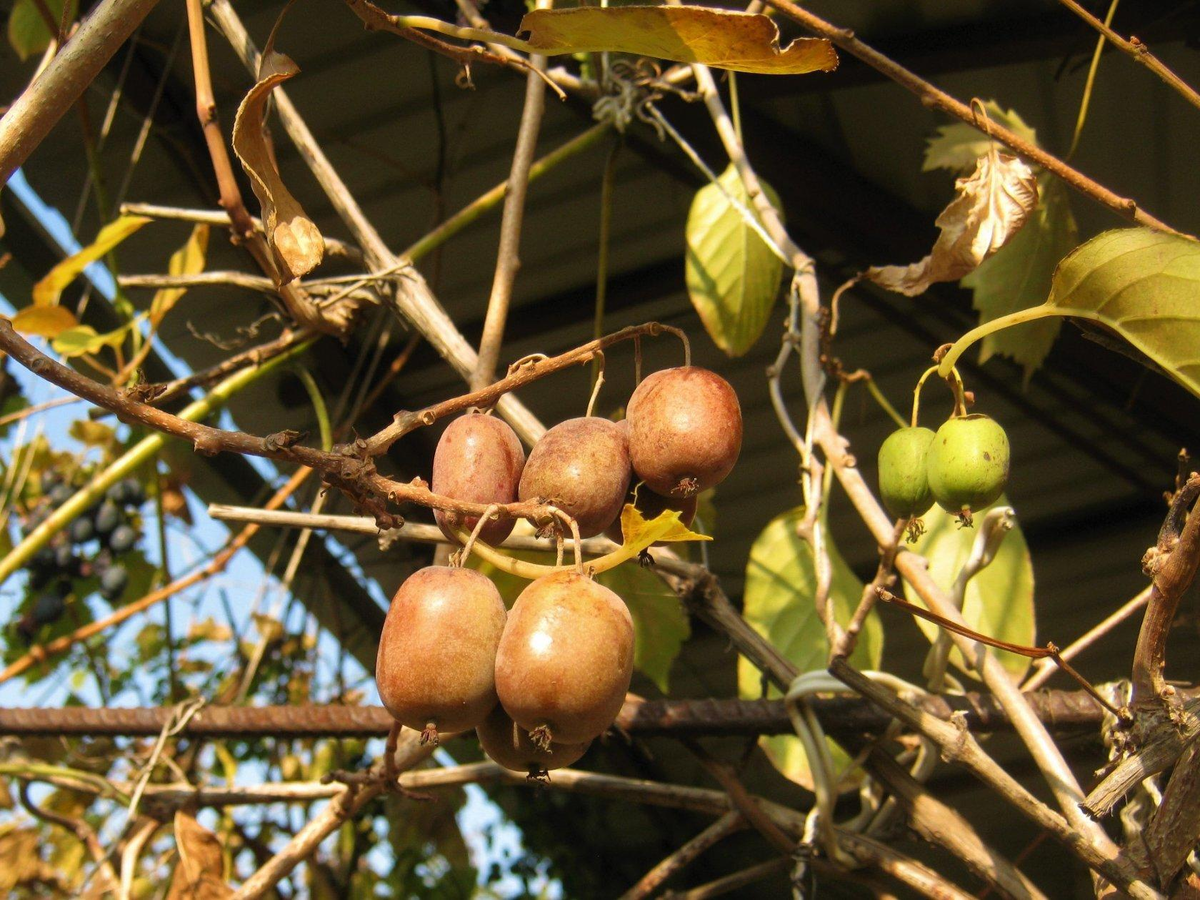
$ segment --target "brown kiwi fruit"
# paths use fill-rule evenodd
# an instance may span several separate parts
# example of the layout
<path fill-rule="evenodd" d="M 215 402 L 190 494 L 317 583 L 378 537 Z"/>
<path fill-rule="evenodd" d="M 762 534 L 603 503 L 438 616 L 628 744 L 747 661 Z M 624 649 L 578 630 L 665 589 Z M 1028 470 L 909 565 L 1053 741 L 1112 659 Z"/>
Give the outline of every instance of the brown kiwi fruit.
<path fill-rule="evenodd" d="M 496 690 L 505 711 L 542 748 L 553 743 L 575 744 L 586 742 L 602 734 L 612 723 L 622 707 L 631 679 L 634 654 L 634 632 L 629 610 L 618 595 L 585 575 L 569 570 L 541 577 L 528 585 L 515 602 L 496 653 Z"/>
<path fill-rule="evenodd" d="M 740 404 L 732 386 L 717 374 L 699 367 L 688 366 L 657 371 L 646 377 L 634 391 L 627 408 L 631 462 L 638 477 L 654 492 L 671 497 L 690 497 L 721 482 L 731 471 L 740 452 L 743 430 Z"/>
<path fill-rule="evenodd" d="M 620 514 L 628 488 L 631 475 L 626 429 L 618 423 L 600 417 L 584 417 L 566 420 L 548 430 L 532 449 L 520 480 L 518 495 L 521 501 L 542 499 L 554 504 L 576 520 L 582 537 L 594 536 L 603 532 Z M 538 523 L 544 527 L 552 523 Z"/>
<path fill-rule="evenodd" d="M 462 501 L 489 504 L 514 502 L 525 463 L 525 453 L 520 441 L 511 427 L 496 416 L 471 413 L 453 420 L 443 433 L 435 451 L 432 469 L 431 491 Z M 435 510 L 435 520 L 448 539 L 457 544 L 459 540 L 453 529 L 457 527 L 472 532 L 479 519 L 443 510 Z M 489 520 L 480 531 L 479 539 L 490 545 L 501 544 L 511 533 L 516 521 L 511 518 Z"/>
<path fill-rule="evenodd" d="M 497 705 L 485 721 L 475 729 L 483 750 L 489 758 L 509 770 L 527 773 L 530 779 L 541 780 L 546 778 L 549 770 L 566 767 L 580 759 L 590 747 L 590 741 L 572 744 L 552 743 L 548 751 L 539 748 L 530 737 L 528 732 L 516 725 L 501 705 Z"/>
<path fill-rule="evenodd" d="M 477 570 L 432 565 L 414 572 L 399 588 L 388 611 L 380 638 L 375 675 L 382 703 L 399 723 L 423 732 L 422 741 L 438 742 L 439 732 L 458 732 L 478 726 L 498 701 L 495 685 L 495 654 L 507 620 L 506 608 L 494 584 Z"/>

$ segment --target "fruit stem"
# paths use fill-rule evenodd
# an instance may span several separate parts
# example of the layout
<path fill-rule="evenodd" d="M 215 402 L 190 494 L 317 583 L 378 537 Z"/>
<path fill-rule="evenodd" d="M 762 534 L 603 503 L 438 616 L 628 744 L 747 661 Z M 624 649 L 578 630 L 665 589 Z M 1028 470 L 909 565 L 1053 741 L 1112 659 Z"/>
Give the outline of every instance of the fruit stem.
<path fill-rule="evenodd" d="M 911 427 L 917 427 L 919 423 L 919 410 L 921 390 L 929 376 L 938 371 L 938 366 L 936 365 L 926 370 L 920 377 L 914 389 L 910 423 Z"/>
<path fill-rule="evenodd" d="M 1043 318 L 1055 316 L 1068 316 L 1082 318 L 1097 319 L 1101 318 L 1088 310 L 1070 309 L 1070 310 L 1044 304 L 1039 306 L 1017 311 L 981 324 L 958 339 L 945 354 L 939 365 L 939 373 L 946 377 L 954 367 L 956 362 L 971 345 L 989 335 L 1010 327 Z"/>
<path fill-rule="evenodd" d="M 482 516 L 478 519 L 475 527 L 463 547 L 460 553 L 456 554 L 457 562 L 452 558 L 451 564 L 458 567 L 464 566 L 483 528 L 495 515 L 500 508 L 500 504 L 491 504 L 485 510 Z"/>

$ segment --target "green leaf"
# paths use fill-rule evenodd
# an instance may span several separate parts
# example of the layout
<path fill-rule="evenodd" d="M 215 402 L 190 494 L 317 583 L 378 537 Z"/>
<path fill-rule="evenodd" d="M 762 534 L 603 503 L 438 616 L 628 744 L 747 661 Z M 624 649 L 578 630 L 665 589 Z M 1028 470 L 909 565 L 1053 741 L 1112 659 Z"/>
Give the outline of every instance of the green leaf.
<path fill-rule="evenodd" d="M 795 530 L 805 514 L 800 507 L 776 517 L 758 536 L 749 553 L 744 594 L 744 615 L 751 626 L 802 672 L 825 670 L 829 652 L 825 630 L 815 609 L 816 574 L 812 547 Z M 826 541 L 832 568 L 830 599 L 838 622 L 847 623 L 860 599 L 864 585 L 849 568 L 831 541 Z M 760 737 L 760 745 L 780 773 L 806 786 L 811 783 L 806 755 L 798 738 L 786 736 Z M 860 668 L 878 668 L 883 653 L 883 628 L 874 610 L 867 618 L 850 661 Z M 738 658 L 739 695 L 746 700 L 762 697 L 762 673 L 745 658 Z M 834 747 L 835 764 L 841 766 L 848 758 Z M 767 696 L 778 697 L 782 694 L 772 686 Z"/>
<path fill-rule="evenodd" d="M 1105 232 L 1077 248 L 1061 262 L 1054 275 L 1050 296 L 1044 304 L 982 324 L 956 341 L 943 357 L 938 370 L 945 377 L 970 344 L 1002 329 L 1047 317 L 1069 317 L 1087 320 L 1125 340 L 1146 359 L 1195 395 L 1200 396 L 1200 289 L 1200 241 L 1145 228 L 1129 228 Z"/>
<path fill-rule="evenodd" d="M 963 617 L 969 627 L 983 634 L 1011 643 L 1032 646 L 1036 640 L 1033 569 L 1029 550 L 1019 524 L 1014 524 L 1003 540 L 991 564 L 974 576 L 967 586 L 963 608 Z M 927 558 L 929 574 L 943 591 L 950 592 L 963 565 L 968 559 L 978 531 L 973 528 L 960 528 L 956 518 L 936 506 L 923 516 L 926 532 L 910 549 Z M 996 655 L 1005 667 L 1016 676 L 1022 676 L 1032 662 L 1029 658 L 995 649 Z M 916 623 L 932 642 L 940 630 L 938 625 L 916 617 Z M 956 668 L 975 677 L 965 666 L 956 647 L 949 658 Z M 905 581 L 905 594 L 910 603 L 924 605 L 910 585 Z M 975 521 L 982 521 L 983 513 L 975 513 Z M 1008 501 L 1002 497 L 997 503 L 1004 506 Z"/>
<path fill-rule="evenodd" d="M 1200 397 L 1200 265 L 1200 242 L 1142 227 L 1108 231 L 1088 241 L 1063 260 L 1057 270 L 1046 306 L 1095 321 L 1112 329 L 1187 388 Z"/>
<path fill-rule="evenodd" d="M 717 185 L 707 184 L 698 191 L 691 204 L 686 229 L 686 281 L 691 300 L 714 343 L 730 356 L 741 356 L 756 342 L 767 324 L 779 290 L 783 264 L 757 233 L 748 226 L 740 213 Z M 743 205 L 750 206 L 746 189 L 735 168 L 731 164 L 719 178 L 720 185 Z M 775 209 L 781 207 L 778 195 L 763 181 L 763 188 Z"/>
<path fill-rule="evenodd" d="M 974 290 L 973 307 L 979 311 L 981 323 L 1042 303 L 1048 295 L 1056 265 L 1078 242 L 1077 228 L 1064 184 L 1052 176 L 1044 174 L 1039 180 L 1040 205 L 1011 241 L 961 281 L 962 286 Z M 1061 327 L 1059 318 L 1047 318 L 988 335 L 982 340 L 980 363 L 995 355 L 1008 356 L 1023 367 L 1026 382 L 1045 359 Z"/>
<path fill-rule="evenodd" d="M 57 32 L 52 33 L 32 0 L 18 0 L 14 4 L 8 20 L 8 41 L 23 62 L 34 55 L 44 52 Z M 57 23 L 62 23 L 63 17 L 64 0 L 46 0 L 46 5 Z M 75 19 L 77 12 L 77 0 L 70 0 L 68 5 L 69 11 L 65 21 L 68 26 Z"/>
<path fill-rule="evenodd" d="M 633 621 L 635 636 L 635 667 L 653 681 L 663 692 L 667 693 L 669 672 L 683 642 L 690 634 L 689 620 L 676 595 L 656 574 L 640 567 L 636 561 L 630 561 L 596 576 L 597 581 L 617 593 L 627 604 Z M 467 566 L 476 569 L 493 581 L 506 604 L 510 608 L 523 589 L 530 584 L 529 580 L 506 573 L 474 554 L 467 562 Z M 517 551 L 505 549 L 505 555 L 540 565 L 554 565 L 556 554 L 546 551 Z M 532 525 L 523 520 L 517 523 L 514 534 L 533 535 Z M 631 516 L 632 505 L 627 503 L 623 515 Z M 642 527 L 631 518 L 630 523 L 634 529 Z"/>
<path fill-rule="evenodd" d="M 765 15 L 696 6 L 661 6 L 641 5 L 624 7 L 581 7 L 566 9 L 538 9 L 524 16 L 517 33 L 530 32 L 525 48 L 547 55 L 587 52 L 613 51 L 689 63 L 697 63 L 744 72 L 782 75 L 832 70 L 838 63 L 837 53 L 827 39 L 798 38 L 781 50 L 778 27 Z"/>
<path fill-rule="evenodd" d="M 965 172 L 974 168 L 978 158 L 989 151 L 993 141 L 981 130 L 962 122 L 941 127 L 935 136 L 929 140 L 926 150 L 923 171 L 945 168 L 958 172 Z M 1032 144 L 1038 145 L 1035 129 L 1027 125 L 1015 110 L 1005 110 L 994 100 L 990 100 L 982 105 L 991 121 L 1008 129 Z"/>

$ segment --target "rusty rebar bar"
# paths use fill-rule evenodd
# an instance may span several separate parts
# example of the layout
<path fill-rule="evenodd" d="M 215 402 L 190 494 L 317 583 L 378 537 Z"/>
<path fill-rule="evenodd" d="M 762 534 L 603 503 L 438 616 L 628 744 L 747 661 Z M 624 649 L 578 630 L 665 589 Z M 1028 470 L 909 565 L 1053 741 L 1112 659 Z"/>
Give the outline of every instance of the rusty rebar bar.
<path fill-rule="evenodd" d="M 191 718 L 180 736 L 215 738 L 386 737 L 392 721 L 386 710 L 379 706 L 304 705 L 248 707 L 206 706 Z M 720 736 L 789 734 L 792 728 L 782 701 L 722 699 L 644 700 L 629 698 L 616 721 L 617 728 L 641 736 Z M 173 708 L 0 708 L 0 736 L 61 735 L 157 736 L 174 714 Z M 1075 734 L 1095 730 L 1101 725 L 1103 709 L 1087 692 L 1050 690 L 1028 694 L 1036 714 L 1056 734 Z M 868 701 L 848 694 L 813 697 L 810 702 L 826 730 L 833 734 L 878 734 L 889 725 L 889 717 Z M 1011 727 L 1003 708 L 988 694 L 970 693 L 959 696 L 930 696 L 914 701 L 928 712 L 944 720 L 959 712 L 972 732 L 1004 731 Z"/>

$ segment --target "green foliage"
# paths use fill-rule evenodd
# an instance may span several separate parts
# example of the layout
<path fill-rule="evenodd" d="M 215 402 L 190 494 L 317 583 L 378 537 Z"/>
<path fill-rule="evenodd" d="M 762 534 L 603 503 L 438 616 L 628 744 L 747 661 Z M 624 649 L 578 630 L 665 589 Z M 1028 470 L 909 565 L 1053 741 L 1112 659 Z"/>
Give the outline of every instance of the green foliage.
<path fill-rule="evenodd" d="M 926 148 L 923 171 L 931 171 L 942 168 L 961 173 L 969 172 L 975 167 L 977 159 L 992 148 L 993 142 L 984 131 L 964 123 L 955 123 L 940 127 L 934 137 L 930 138 Z M 1036 131 L 1026 123 L 1014 109 L 1005 110 L 993 99 L 981 104 L 989 121 L 1008 129 L 1031 144 L 1038 145 Z"/>
<path fill-rule="evenodd" d="M 8 39 L 9 43 L 22 61 L 45 51 L 54 35 L 43 18 L 33 0 L 16 0 L 10 13 L 8 23 Z M 64 2 L 68 4 L 67 27 L 75 19 L 77 12 L 77 0 L 46 0 L 46 6 L 59 24 L 63 19 Z"/>
<path fill-rule="evenodd" d="M 1042 303 L 1049 293 L 1053 273 L 1060 260 L 1078 243 L 1077 228 L 1064 185 L 1047 172 L 1038 177 L 1039 204 L 1025 224 L 1008 243 L 961 280 L 961 285 L 974 291 L 973 303 L 981 324 Z M 1044 361 L 1062 325 L 1057 319 L 1045 319 L 986 336 L 981 347 L 981 363 L 994 355 L 1007 356 L 1023 367 L 1026 382 Z M 958 172 L 971 170 L 979 157 L 993 149 L 994 143 L 983 131 L 961 122 L 940 128 L 927 145 L 923 169 L 927 171 L 943 168 Z M 1038 146 L 1037 133 L 1013 110 L 1004 110 L 994 99 L 982 104 L 989 121 L 1007 128 L 1031 144 Z"/>
<path fill-rule="evenodd" d="M 1019 524 L 1014 524 L 1005 537 L 991 564 L 980 572 L 967 584 L 962 614 L 968 626 L 982 634 L 1012 643 L 1030 646 L 1036 642 L 1033 569 L 1030 553 Z M 936 506 L 923 517 L 927 531 L 911 548 L 927 558 L 929 575 L 945 593 L 951 592 L 962 566 L 969 559 L 978 529 L 961 528 L 956 518 Z M 1026 657 L 998 650 L 993 651 L 1008 670 L 1017 676 L 1023 675 L 1032 661 Z M 936 624 L 917 617 L 917 624 L 931 641 L 941 632 Z M 969 675 L 959 651 L 954 648 L 950 658 L 955 667 Z M 905 581 L 905 594 L 910 603 L 924 605 L 914 589 Z M 975 512 L 975 522 L 982 521 L 983 512 Z M 1003 505 L 1007 502 L 1003 497 L 998 502 Z"/>
<path fill-rule="evenodd" d="M 1145 228 L 1110 230 L 1090 240 L 1062 261 L 1056 272 L 1046 307 L 1067 315 L 1089 319 L 1117 333 L 1188 390 L 1200 396 L 1200 359 L 1195 351 L 1200 344 L 1200 304 L 1196 304 L 1200 286 L 1200 244 L 1194 240 Z"/>
<path fill-rule="evenodd" d="M 796 531 L 805 511 L 798 507 L 773 519 L 762 531 L 751 548 L 746 574 L 743 614 L 751 626 L 785 656 L 801 673 L 825 669 L 830 649 L 823 624 L 817 614 L 814 599 L 816 592 L 816 573 L 813 549 Z M 830 602 L 837 620 L 844 625 L 849 621 L 865 587 L 849 568 L 830 539 L 826 543 L 832 568 Z M 810 784 L 808 760 L 798 737 L 778 736 L 760 738 L 760 744 L 774 765 L 787 777 L 803 784 Z M 862 669 L 878 668 L 883 653 L 883 628 L 874 610 L 867 618 L 850 661 Z M 763 680 L 760 671 L 743 657 L 738 660 L 739 695 L 746 700 L 763 697 Z M 845 763 L 846 757 L 834 747 L 837 762 Z M 778 697 L 781 693 L 772 686 L 766 696 Z"/>
<path fill-rule="evenodd" d="M 1014 312 L 1038 305 L 1048 296 L 1054 272 L 1060 261 L 1078 242 L 1077 228 L 1064 185 L 1051 175 L 1039 177 L 1039 205 L 1025 225 L 1008 244 L 962 280 L 960 284 L 974 291 L 973 306 L 979 311 L 981 324 Z M 985 362 L 993 355 L 1007 356 L 1023 367 L 1026 382 L 1046 358 L 1061 327 L 1060 320 L 1052 318 L 1029 323 L 987 335 L 981 343 L 980 362 Z"/>
<path fill-rule="evenodd" d="M 708 183 L 698 191 L 691 205 L 687 223 L 686 279 L 690 298 L 711 338 L 728 355 L 735 357 L 745 354 L 761 335 L 769 319 L 779 291 L 783 263 L 751 227 L 727 197 L 725 192 L 751 209 L 746 189 L 735 168 L 731 164 L 719 178 L 720 186 Z M 781 208 L 778 194 L 763 181 L 763 188 L 773 206 Z"/>

